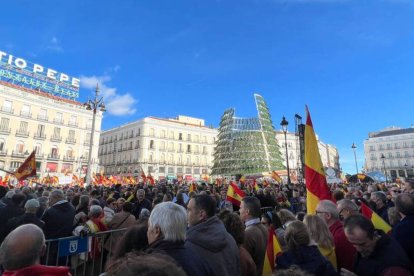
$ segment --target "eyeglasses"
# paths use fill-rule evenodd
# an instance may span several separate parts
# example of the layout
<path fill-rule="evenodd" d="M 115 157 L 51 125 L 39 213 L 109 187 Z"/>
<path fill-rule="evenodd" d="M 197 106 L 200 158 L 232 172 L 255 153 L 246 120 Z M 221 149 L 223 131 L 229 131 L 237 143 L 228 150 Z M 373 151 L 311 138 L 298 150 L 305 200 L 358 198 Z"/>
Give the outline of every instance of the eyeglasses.
<path fill-rule="evenodd" d="M 316 215 L 321 214 L 328 213 L 330 212 L 318 211 L 316 209 L 315 213 Z"/>

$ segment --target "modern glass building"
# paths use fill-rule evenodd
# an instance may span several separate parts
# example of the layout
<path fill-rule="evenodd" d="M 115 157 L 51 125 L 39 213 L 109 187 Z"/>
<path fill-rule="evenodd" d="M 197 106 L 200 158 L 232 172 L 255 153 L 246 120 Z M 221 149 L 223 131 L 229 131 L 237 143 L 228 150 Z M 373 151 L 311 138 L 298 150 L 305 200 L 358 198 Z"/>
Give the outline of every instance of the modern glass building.
<path fill-rule="evenodd" d="M 260 174 L 264 172 L 269 172 L 273 170 L 280 170 L 285 168 L 283 164 L 279 146 L 276 139 L 276 132 L 272 124 L 271 117 L 267 106 L 262 96 L 254 94 L 258 116 L 257 118 L 241 118 L 235 117 L 235 110 L 232 108 L 225 111 L 221 119 L 214 157 L 214 164 L 212 170 L 212 175 L 219 175 L 223 176 L 238 175 Z"/>

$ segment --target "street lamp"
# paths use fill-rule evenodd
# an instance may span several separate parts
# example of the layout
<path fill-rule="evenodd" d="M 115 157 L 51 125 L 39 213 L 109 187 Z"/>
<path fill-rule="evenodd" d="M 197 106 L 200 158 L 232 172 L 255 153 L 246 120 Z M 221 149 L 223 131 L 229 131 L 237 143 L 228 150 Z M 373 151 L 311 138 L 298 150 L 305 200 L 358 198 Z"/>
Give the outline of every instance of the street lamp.
<path fill-rule="evenodd" d="M 287 130 L 288 122 L 285 118 L 284 115 L 280 124 L 282 126 L 283 134 L 284 132 L 285 142 L 286 160 L 287 167 L 288 181 L 288 185 L 292 184 L 291 183 L 290 175 L 289 162 L 288 152 L 287 143 Z"/>
<path fill-rule="evenodd" d="M 355 152 L 356 146 L 354 142 L 351 147 L 353 149 L 355 161 L 356 168 L 356 172 L 358 180 L 359 180 L 358 175 L 358 168 L 356 154 L 356 150 Z"/>
<path fill-rule="evenodd" d="M 387 174 L 385 164 L 385 158 L 384 153 L 383 155 L 382 153 L 380 158 L 382 159 L 384 172 L 386 180 L 386 185 L 388 181 L 387 177 Z"/>
<path fill-rule="evenodd" d="M 93 101 L 89 99 L 85 104 L 84 102 L 84 107 L 88 110 L 93 110 L 92 128 L 91 132 L 89 149 L 88 158 L 88 164 L 86 173 L 86 177 L 85 184 L 88 185 L 90 184 L 91 176 L 91 161 L 94 136 L 96 115 L 98 109 L 102 112 L 106 111 L 105 106 L 103 102 L 103 97 L 99 98 L 98 99 L 99 91 L 99 85 L 97 84 L 95 92 L 95 97 Z"/>

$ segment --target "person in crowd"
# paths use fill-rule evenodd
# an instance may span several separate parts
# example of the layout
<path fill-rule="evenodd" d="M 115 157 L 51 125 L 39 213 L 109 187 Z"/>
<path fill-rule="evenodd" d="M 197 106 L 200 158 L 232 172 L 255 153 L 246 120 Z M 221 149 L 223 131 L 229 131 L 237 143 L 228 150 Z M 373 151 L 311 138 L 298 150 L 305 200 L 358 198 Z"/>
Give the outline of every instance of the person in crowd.
<path fill-rule="evenodd" d="M 42 196 L 38 198 L 37 199 L 39 203 L 39 208 L 37 209 L 36 216 L 40 219 L 43 215 L 48 206 L 48 198 Z"/>
<path fill-rule="evenodd" d="M 37 199 L 29 199 L 25 204 L 24 209 L 25 207 L 25 213 L 22 215 L 13 218 L 8 221 L 7 226 L 8 230 L 9 229 L 8 233 L 9 232 L 21 225 L 31 223 L 36 225 L 40 228 L 43 229 L 43 228 L 45 224 L 44 222 L 37 218 L 36 213 L 40 205 Z"/>
<path fill-rule="evenodd" d="M 240 256 L 240 268 L 242 276 L 252 276 L 257 275 L 256 266 L 249 252 L 245 249 L 243 245 L 244 241 L 244 230 L 245 226 L 241 219 L 237 214 L 233 213 L 225 209 L 220 212 L 219 217 L 222 221 L 228 233 L 232 235 L 237 244 L 239 248 Z"/>
<path fill-rule="evenodd" d="M 117 212 L 121 212 L 123 209 L 123 205 L 125 204 L 126 200 L 123 198 L 121 197 L 117 199 L 117 203 L 116 204 L 117 208 Z"/>
<path fill-rule="evenodd" d="M 393 207 L 389 207 L 387 213 L 388 211 L 388 217 L 390 226 L 394 227 L 395 226 L 399 223 L 402 218 L 400 214 L 396 208 L 395 206 Z"/>
<path fill-rule="evenodd" d="M 241 204 L 239 212 L 240 212 L 240 216 L 246 227 L 245 232 L 245 240 L 243 245 L 252 257 L 256 265 L 256 270 L 258 275 L 262 275 L 263 266 L 267 243 L 268 235 L 268 231 L 260 222 L 261 210 L 260 201 L 255 197 L 248 196 L 243 198 Z"/>
<path fill-rule="evenodd" d="M 136 223 L 135 217 L 131 214 L 133 206 L 131 202 L 126 202 L 123 206 L 123 210 L 120 212 L 115 214 L 111 221 L 107 224 L 108 230 L 114 230 L 128 228 L 133 227 Z M 123 236 L 124 232 L 114 232 L 107 240 L 105 244 L 105 248 L 109 251 L 111 255 L 115 252 L 116 245 Z"/>
<path fill-rule="evenodd" d="M 71 189 L 67 189 L 66 194 L 65 192 L 66 198 L 66 200 L 71 203 L 75 196 L 75 192 Z"/>
<path fill-rule="evenodd" d="M 164 254 L 137 254 L 136 252 L 132 252 L 127 254 L 124 258 L 120 258 L 115 261 L 109 266 L 107 272 L 106 270 L 105 276 L 120 276 L 118 275 L 127 276 L 143 275 L 164 276 L 185 276 L 187 275 L 183 269 L 177 265 L 175 261 L 170 257 Z"/>
<path fill-rule="evenodd" d="M 187 239 L 185 243 L 186 247 L 190 248 L 201 256 L 213 270 L 213 275 L 240 275 L 240 256 L 238 246 L 233 238 L 226 230 L 222 222 L 215 215 L 216 203 L 209 195 L 198 195 L 190 199 L 187 209 L 187 219 L 189 228 L 187 231 Z"/>
<path fill-rule="evenodd" d="M 5 270 L 2 275 L 4 276 L 33 275 L 67 276 L 71 275 L 68 267 L 48 266 L 40 265 L 40 257 L 46 251 L 45 237 L 41 229 L 37 226 L 33 224 L 25 224 L 13 230 L 5 239 L 0 248 L 0 262 Z"/>
<path fill-rule="evenodd" d="M 218 205 L 218 209 L 221 211 L 222 210 L 228 210 L 233 211 L 233 204 L 229 201 L 227 199 L 227 190 L 223 189 L 220 193 L 220 200 Z"/>
<path fill-rule="evenodd" d="M 414 194 L 414 181 L 410 180 L 408 182 L 407 180 L 404 184 L 404 192 L 412 194 Z"/>
<path fill-rule="evenodd" d="M 186 204 L 184 200 L 184 197 L 182 192 L 178 192 L 176 196 L 176 200 L 175 203 L 185 208 L 187 208 Z"/>
<path fill-rule="evenodd" d="M 371 202 L 373 203 L 374 211 L 382 218 L 388 223 L 389 223 L 388 215 L 388 211 L 387 198 L 385 193 L 381 191 L 371 192 Z"/>
<path fill-rule="evenodd" d="M 0 208 L 0 243 L 5 238 L 8 233 L 8 231 L 7 224 L 9 220 L 13 218 L 21 215 L 24 214 L 24 210 L 21 206 L 22 202 L 24 202 L 26 196 L 20 193 L 15 193 L 14 191 L 10 191 L 6 193 L 6 194 L 4 202 L 6 206 L 2 208 Z"/>
<path fill-rule="evenodd" d="M 359 209 L 357 205 L 351 200 L 347 199 L 344 199 L 337 201 L 337 208 L 340 220 L 344 220 L 350 216 L 359 214 Z"/>
<path fill-rule="evenodd" d="M 186 247 L 184 245 L 186 234 L 186 210 L 181 206 L 171 202 L 164 202 L 157 205 L 153 210 L 149 218 L 147 235 L 149 244 L 149 247 L 146 251 L 147 253 L 156 252 L 167 254 L 175 260 L 179 266 L 181 266 L 188 275 L 211 275 L 212 273 L 211 269 L 201 258 L 197 253 Z"/>
<path fill-rule="evenodd" d="M 76 207 L 76 214 L 83 212 L 84 214 L 88 214 L 89 210 L 88 208 L 90 199 L 88 195 L 81 195 L 79 200 L 79 204 Z"/>
<path fill-rule="evenodd" d="M 139 189 L 136 193 L 137 200 L 134 204 L 134 206 L 132 214 L 138 219 L 142 208 L 147 208 L 145 209 L 151 210 L 152 209 L 152 205 L 150 201 L 149 200 L 145 198 L 145 193 L 144 189 Z"/>
<path fill-rule="evenodd" d="M 72 227 L 75 215 L 75 208 L 65 199 L 63 191 L 59 189 L 51 191 L 49 198 L 49 208 L 45 212 L 42 217 L 42 219 L 45 223 L 44 231 L 46 239 L 53 239 L 65 237 L 70 236 L 72 232 Z"/>
<path fill-rule="evenodd" d="M 340 221 L 339 214 L 336 204 L 329 200 L 323 200 L 318 203 L 316 210 L 316 214 L 320 216 L 324 219 L 334 239 L 335 249 L 335 254 L 336 254 L 338 270 L 341 268 L 345 268 L 348 270 L 352 271 L 353 267 L 354 258 L 356 253 L 355 249 L 350 242 L 346 239 L 344 231 L 342 222 Z"/>
<path fill-rule="evenodd" d="M 344 192 L 342 190 L 338 189 L 337 189 L 332 193 L 333 199 L 334 197 L 335 202 L 337 202 L 345 198 Z"/>
<path fill-rule="evenodd" d="M 279 217 L 282 224 L 283 228 L 286 228 L 289 223 L 296 220 L 296 218 L 294 214 L 290 211 L 286 209 L 282 209 L 278 211 L 277 214 Z"/>
<path fill-rule="evenodd" d="M 396 209 L 402 218 L 400 222 L 396 225 L 392 231 L 392 235 L 398 242 L 402 248 L 403 248 L 413 264 L 414 264 L 414 202 L 414 194 L 404 193 L 398 195 L 396 199 L 395 206 Z"/>
<path fill-rule="evenodd" d="M 352 245 L 356 248 L 357 254 L 355 261 L 353 270 L 355 274 L 343 268 L 341 270 L 341 275 L 346 276 L 356 275 L 373 276 L 378 276 L 393 275 L 404 276 L 413 275 L 414 269 L 412 264 L 404 251 L 396 241 L 380 230 L 375 230 L 373 223 L 368 219 L 360 215 L 355 215 L 346 219 L 344 225 L 346 237 Z"/>
<path fill-rule="evenodd" d="M 124 258 L 125 255 L 130 252 L 138 252 L 143 250 L 148 247 L 148 236 L 147 238 L 148 224 L 139 224 L 133 226 L 129 228 L 121 238 L 117 244 L 115 244 L 113 255 L 111 257 L 111 263 L 121 258 Z"/>
<path fill-rule="evenodd" d="M 311 242 L 311 238 L 308 230 L 305 224 L 299 221 L 293 221 L 286 227 L 285 237 L 288 249 L 287 251 L 282 253 L 282 255 L 276 257 L 276 275 L 279 270 L 287 269 L 294 265 L 298 266 L 301 269 L 313 275 L 339 275 L 335 270 L 331 263 L 321 254 L 317 246 Z"/>
<path fill-rule="evenodd" d="M 116 207 L 116 200 L 113 198 L 108 198 L 106 201 L 106 205 L 103 209 L 104 213 L 104 220 L 105 224 L 108 224 L 113 218 L 115 213 Z"/>
<path fill-rule="evenodd" d="M 284 237 L 284 233 L 285 231 L 283 228 L 283 226 L 279 217 L 276 212 L 274 212 L 269 211 L 261 215 L 261 222 L 268 230 L 271 229 L 275 232 L 275 234 L 283 251 L 287 249 Z"/>
<path fill-rule="evenodd" d="M 303 222 L 307 226 L 311 238 L 317 245 L 322 255 L 330 261 L 335 270 L 337 269 L 337 262 L 333 238 L 331 232 L 330 232 L 326 223 L 322 218 L 316 215 L 306 215 Z"/>
<path fill-rule="evenodd" d="M 305 212 L 297 212 L 295 218 L 296 216 L 296 220 L 303 221 L 304 218 L 306 214 Z"/>

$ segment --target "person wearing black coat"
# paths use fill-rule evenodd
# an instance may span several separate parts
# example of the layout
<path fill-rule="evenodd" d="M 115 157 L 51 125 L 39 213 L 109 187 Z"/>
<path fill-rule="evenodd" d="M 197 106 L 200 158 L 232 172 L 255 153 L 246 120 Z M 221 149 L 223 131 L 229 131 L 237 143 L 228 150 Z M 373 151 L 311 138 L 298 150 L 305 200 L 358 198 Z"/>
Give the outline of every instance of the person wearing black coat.
<path fill-rule="evenodd" d="M 34 224 L 38 226 L 39 228 L 43 229 L 45 223 L 38 218 L 37 219 L 36 212 L 40 205 L 37 199 L 29 199 L 25 204 L 25 213 L 22 215 L 13 218 L 9 220 L 7 224 L 8 232 L 8 233 L 15 229 L 16 228 L 24 224 Z"/>
<path fill-rule="evenodd" d="M 145 251 L 150 254 L 156 252 L 168 255 L 174 259 L 177 263 L 189 275 L 213 275 L 213 272 L 209 265 L 195 252 L 188 248 L 184 245 L 186 233 L 186 210 L 181 206 L 172 202 L 164 202 L 157 205 L 152 212 L 149 219 L 148 232 L 147 234 L 148 238 L 149 246 Z"/>

